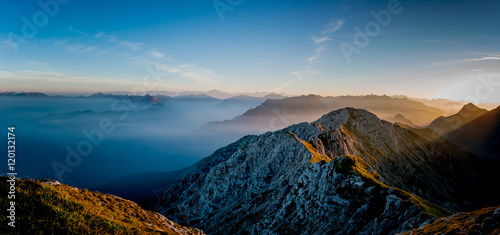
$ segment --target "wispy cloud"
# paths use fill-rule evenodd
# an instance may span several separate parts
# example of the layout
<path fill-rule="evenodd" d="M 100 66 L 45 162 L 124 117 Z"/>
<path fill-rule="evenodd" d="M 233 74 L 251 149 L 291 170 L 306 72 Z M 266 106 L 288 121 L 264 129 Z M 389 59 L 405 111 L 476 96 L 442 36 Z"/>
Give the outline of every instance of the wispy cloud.
<path fill-rule="evenodd" d="M 118 37 L 114 35 L 109 35 L 103 32 L 97 34 L 93 37 L 98 38 L 106 38 L 108 42 L 115 43 L 121 46 L 124 46 L 129 48 L 133 50 L 138 50 L 145 44 L 143 43 L 136 43 L 125 40 L 118 40 Z"/>
<path fill-rule="evenodd" d="M 67 39 L 61 40 L 56 44 L 71 53 L 82 53 L 93 52 L 93 55 L 99 56 L 104 55 L 123 57 L 128 59 L 134 64 L 143 66 L 152 65 L 157 65 L 161 71 L 169 73 L 181 79 L 188 79 L 203 84 L 211 85 L 215 84 L 215 72 L 209 69 L 204 68 L 191 64 L 177 61 L 174 59 L 169 57 L 164 53 L 159 50 L 150 47 L 144 44 L 121 39 L 117 36 L 108 34 L 105 32 L 102 32 L 95 34 L 83 44 L 71 43 L 71 40 Z"/>
<path fill-rule="evenodd" d="M 213 85 L 215 82 L 213 78 L 214 72 L 214 71 L 198 67 L 198 66 L 188 64 L 184 64 L 175 66 L 162 64 L 163 65 L 159 65 L 159 69 L 166 72 L 179 75 L 180 77 L 189 79 L 200 83 Z"/>
<path fill-rule="evenodd" d="M 122 46 L 128 47 L 133 50 L 139 50 L 143 44 L 141 43 L 133 43 L 129 41 L 118 41 L 118 43 Z"/>
<path fill-rule="evenodd" d="M 116 47 L 111 47 L 103 49 L 96 51 L 94 55 L 99 56 L 107 54 L 109 54 L 115 50 L 118 46 L 114 46 Z"/>
<path fill-rule="evenodd" d="M 344 25 L 345 21 L 344 20 L 336 19 L 338 20 L 332 19 L 326 26 L 323 30 L 322 32 L 325 34 L 328 33 L 332 33 L 340 29 Z"/>
<path fill-rule="evenodd" d="M 130 41 L 124 40 L 119 40 L 117 36 L 113 35 L 107 35 L 104 31 L 96 34 L 91 38 L 85 41 L 87 44 L 77 43 L 74 42 L 81 42 L 81 38 L 77 37 L 67 38 L 56 40 L 53 43 L 54 46 L 64 48 L 67 52 L 74 53 L 84 53 L 93 52 L 94 55 L 101 55 L 108 54 L 118 48 L 123 47 L 127 48 L 133 51 L 140 51 L 144 48 L 143 43 L 135 43 Z M 108 47 L 104 44 L 96 42 L 92 40 L 102 39 L 111 44 L 112 45 Z M 70 30 L 83 34 L 90 35 L 80 31 L 70 28 Z M 98 44 L 101 46 L 96 46 Z"/>
<path fill-rule="evenodd" d="M 72 26 L 70 26 L 69 29 L 70 32 L 74 32 L 78 34 L 82 37 L 85 37 L 89 35 L 89 34 L 82 31 L 76 29 Z"/>
<path fill-rule="evenodd" d="M 468 52 L 468 54 L 472 54 L 485 56 L 490 57 L 500 57 L 500 53 L 490 52 Z"/>
<path fill-rule="evenodd" d="M 65 45 L 68 41 L 68 39 L 63 39 L 59 40 L 55 40 L 53 43 L 54 46 L 60 46 Z"/>
<path fill-rule="evenodd" d="M 282 91 L 285 88 L 295 83 L 306 79 L 308 75 L 309 76 L 312 75 L 317 74 L 317 72 L 312 70 L 306 69 L 308 70 L 300 71 L 293 71 L 288 74 L 293 76 L 293 78 L 287 81 L 278 86 L 279 87 L 275 90 L 278 92 Z"/>
<path fill-rule="evenodd" d="M 113 79 L 97 78 L 86 77 L 76 76 L 71 74 L 67 74 L 54 71 L 49 71 L 24 70 L 13 74 L 4 74 L 0 73 L 0 79 L 17 80 L 22 80 L 40 82 L 40 81 L 53 82 L 57 82 L 61 84 L 100 84 L 113 85 L 111 84 L 120 85 L 126 85 L 131 86 L 135 84 L 134 81 L 126 81 Z"/>
<path fill-rule="evenodd" d="M 331 34 L 343 27 L 345 21 L 340 19 L 331 19 L 329 23 L 325 26 L 321 33 L 324 34 Z M 327 41 L 332 41 L 332 38 L 328 36 L 324 35 L 325 36 L 319 36 L 313 35 L 311 38 L 315 44 L 321 44 Z M 324 51 L 327 48 L 321 45 L 315 50 L 315 51 L 313 55 L 308 58 L 308 62 L 310 63 L 319 58 L 320 56 L 320 52 Z M 309 64 L 308 69 L 311 65 Z"/>
<path fill-rule="evenodd" d="M 101 33 L 97 33 L 94 37 L 95 38 L 99 38 L 105 34 L 104 32 L 99 32 Z"/>
<path fill-rule="evenodd" d="M 73 53 L 80 52 L 80 50 L 86 47 L 86 45 L 81 45 L 81 44 L 79 45 L 70 45 L 65 47 L 65 49 L 69 52 Z"/>
<path fill-rule="evenodd" d="M 48 64 L 48 63 L 40 61 L 29 60 L 25 62 L 28 63 L 26 64 L 37 66 L 47 66 Z"/>
<path fill-rule="evenodd" d="M 301 72 L 299 71 L 294 71 L 290 72 L 290 75 L 294 76 L 295 78 L 289 80 L 280 85 L 276 90 L 278 92 L 282 91 L 284 88 L 296 82 L 303 80 L 304 78 Z"/>
<path fill-rule="evenodd" d="M 445 61 L 434 63 L 431 66 L 431 67 L 436 66 L 445 66 L 454 65 L 462 63 L 474 62 L 481 61 L 496 60 L 500 60 L 500 57 L 493 56 L 490 56 L 486 57 L 476 58 L 460 60 L 452 61 Z"/>
<path fill-rule="evenodd" d="M 451 41 L 437 40 L 420 40 L 416 42 L 425 43 L 433 43 L 442 44 L 455 45 L 459 45 L 459 43 Z"/>
<path fill-rule="evenodd" d="M 322 37 L 316 37 L 314 34 L 311 38 L 314 42 L 316 44 L 323 43 L 323 42 L 332 40 L 332 39 L 326 36 Z"/>
<path fill-rule="evenodd" d="M 89 47 L 88 47 L 80 51 L 81 52 L 83 53 L 95 50 L 96 49 L 98 48 L 95 46 L 91 46 Z"/>
<path fill-rule="evenodd" d="M 150 55 L 156 58 L 163 58 L 165 55 L 157 51 L 152 51 L 151 50 Z"/>
<path fill-rule="evenodd" d="M 321 52 L 325 50 L 327 48 L 324 46 L 319 46 L 316 50 L 313 56 L 309 57 L 308 61 L 311 62 L 319 58 Z"/>

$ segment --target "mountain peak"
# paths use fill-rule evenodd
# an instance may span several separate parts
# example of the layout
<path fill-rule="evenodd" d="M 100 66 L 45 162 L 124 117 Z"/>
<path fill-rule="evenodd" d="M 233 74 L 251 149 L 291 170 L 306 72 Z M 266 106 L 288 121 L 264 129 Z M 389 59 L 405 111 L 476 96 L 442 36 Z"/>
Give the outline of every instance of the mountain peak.
<path fill-rule="evenodd" d="M 467 112 L 472 112 L 480 110 L 482 110 L 482 109 L 472 103 L 467 103 L 469 104 L 464 105 L 462 109 L 458 113 L 466 111 Z"/>
<path fill-rule="evenodd" d="M 114 95 L 107 93 L 109 94 L 105 94 L 101 92 L 97 92 L 99 93 L 95 93 L 89 96 L 90 97 L 111 97 Z"/>
<path fill-rule="evenodd" d="M 479 108 L 479 107 L 471 103 L 467 103 L 469 104 L 464 105 L 462 109 L 455 115 L 457 115 L 464 118 L 469 118 L 474 119 L 488 112 L 486 109 Z"/>
<path fill-rule="evenodd" d="M 393 117 L 395 118 L 392 118 L 392 122 L 395 123 L 401 123 L 408 126 L 412 126 L 412 127 L 416 126 L 412 121 L 401 114 L 398 113 L 398 114 Z"/>
<path fill-rule="evenodd" d="M 350 120 L 350 122 L 360 120 L 379 120 L 377 116 L 370 112 L 364 109 L 357 109 L 350 107 L 340 109 L 336 110 L 322 116 L 318 121 L 320 123 L 325 126 L 328 126 L 333 128 L 338 126 L 341 124 L 347 124 Z"/>

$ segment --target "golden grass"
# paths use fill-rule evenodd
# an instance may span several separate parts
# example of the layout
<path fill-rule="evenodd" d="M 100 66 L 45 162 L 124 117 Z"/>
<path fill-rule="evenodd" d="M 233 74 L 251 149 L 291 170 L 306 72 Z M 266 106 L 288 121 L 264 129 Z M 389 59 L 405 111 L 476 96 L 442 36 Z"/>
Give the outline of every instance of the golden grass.
<path fill-rule="evenodd" d="M 325 155 L 320 154 L 316 148 L 309 143 L 305 141 L 300 139 L 297 135 L 291 132 L 288 133 L 292 134 L 300 143 L 302 143 L 309 152 L 311 152 L 312 155 L 310 161 L 311 163 L 315 163 L 321 161 L 330 162 L 332 159 L 329 157 Z"/>
<path fill-rule="evenodd" d="M 16 185 L 18 189 L 16 199 L 18 218 L 16 229 L 9 231 L 24 234 L 177 234 L 173 228 L 179 229 L 183 227 L 173 222 L 166 221 L 161 215 L 143 209 L 133 202 L 110 195 L 86 190 L 73 188 L 65 185 L 49 185 L 33 180 L 17 180 Z M 6 178 L 1 176 L 0 183 L 2 188 L 6 188 Z M 6 198 L 1 198 L 0 203 L 7 203 Z M 6 224 L 3 217 L 0 222 Z"/>
<path fill-rule="evenodd" d="M 500 210 L 500 206 L 496 207 L 483 208 L 477 211 L 456 214 L 451 217 L 443 218 L 439 219 L 420 228 L 404 233 L 405 235 L 414 234 L 412 235 L 431 234 L 500 234 L 500 215 L 497 213 L 494 218 L 492 216 L 495 212 Z"/>

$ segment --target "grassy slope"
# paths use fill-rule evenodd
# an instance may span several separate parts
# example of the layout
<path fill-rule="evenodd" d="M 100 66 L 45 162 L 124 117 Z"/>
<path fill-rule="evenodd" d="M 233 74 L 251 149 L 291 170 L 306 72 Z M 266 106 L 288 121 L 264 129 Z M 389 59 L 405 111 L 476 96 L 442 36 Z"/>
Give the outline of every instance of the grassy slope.
<path fill-rule="evenodd" d="M 464 212 L 455 214 L 449 217 L 439 219 L 420 228 L 404 233 L 406 235 L 437 234 L 489 234 L 500 234 L 500 206 L 496 207 L 492 207 L 486 208 L 476 211 L 464 213 Z"/>
<path fill-rule="evenodd" d="M 0 232 L 7 232 L 14 234 L 130 234 L 198 234 L 198 230 L 181 226 L 156 213 L 144 210 L 133 202 L 116 197 L 112 195 L 89 191 L 85 189 L 78 189 L 63 185 L 51 185 L 39 181 L 29 180 L 16 180 L 16 228 L 11 228 L 7 226 L 6 216 L 0 216 Z M 8 185 L 6 177 L 0 177 L 0 195 L 7 195 Z M 6 196 L 1 196 L 0 204 L 5 215 L 8 202 Z"/>

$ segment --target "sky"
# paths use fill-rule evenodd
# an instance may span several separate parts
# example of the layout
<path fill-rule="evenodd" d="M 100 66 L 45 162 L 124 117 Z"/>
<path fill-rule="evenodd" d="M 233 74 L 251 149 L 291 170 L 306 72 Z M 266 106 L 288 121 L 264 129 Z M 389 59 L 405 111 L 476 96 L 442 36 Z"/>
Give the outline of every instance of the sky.
<path fill-rule="evenodd" d="M 0 91 L 36 91 L 48 93 L 124 91 L 207 91 L 213 89 L 234 93 L 264 91 L 288 94 L 351 95 L 381 94 L 431 98 L 445 98 L 486 103 L 499 103 L 500 97 L 500 0 L 471 1 L 417 0 L 360 1 L 282 0 L 162 0 L 140 1 L 49 0 L 33 1 L 0 0 Z"/>

